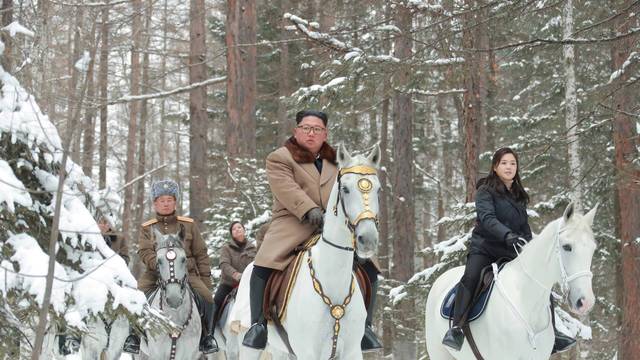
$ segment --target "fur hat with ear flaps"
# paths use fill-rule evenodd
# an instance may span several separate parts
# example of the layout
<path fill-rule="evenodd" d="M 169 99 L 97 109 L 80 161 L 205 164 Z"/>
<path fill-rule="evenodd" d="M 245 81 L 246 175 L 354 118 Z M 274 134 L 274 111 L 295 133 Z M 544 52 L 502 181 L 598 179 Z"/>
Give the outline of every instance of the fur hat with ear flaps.
<path fill-rule="evenodd" d="M 168 195 L 173 196 L 178 202 L 179 198 L 180 192 L 178 184 L 174 181 L 169 179 L 160 180 L 153 183 L 151 187 L 151 198 L 152 202 L 156 200 L 159 196 Z"/>

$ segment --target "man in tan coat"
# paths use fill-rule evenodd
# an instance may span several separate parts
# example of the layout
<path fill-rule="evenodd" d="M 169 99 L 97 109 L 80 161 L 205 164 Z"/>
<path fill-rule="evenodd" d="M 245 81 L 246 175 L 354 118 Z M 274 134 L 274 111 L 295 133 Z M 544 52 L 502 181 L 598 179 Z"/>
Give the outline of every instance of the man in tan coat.
<path fill-rule="evenodd" d="M 163 180 L 153 183 L 151 193 L 154 209 L 156 214 L 154 218 L 142 224 L 139 241 L 138 255 L 145 266 L 145 270 L 138 281 L 138 288 L 149 295 L 157 288 L 159 276 L 157 269 L 156 252 L 156 240 L 154 236 L 154 228 L 163 234 L 179 234 L 183 243 L 185 252 L 187 257 L 188 281 L 194 291 L 194 295 L 202 321 L 202 333 L 200 341 L 200 351 L 206 354 L 218 351 L 217 344 L 213 336 L 214 332 L 213 285 L 211 278 L 211 266 L 206 245 L 194 220 L 190 218 L 176 215 L 176 204 L 179 197 L 179 189 L 177 183 L 171 180 Z M 124 351 L 132 353 L 139 353 L 139 338 L 132 334 L 125 340 Z"/>
<path fill-rule="evenodd" d="M 266 283 L 273 270 L 283 270 L 293 258 L 293 250 L 300 245 L 323 226 L 323 214 L 326 209 L 330 194 L 338 172 L 336 165 L 336 151 L 326 142 L 328 133 L 327 125 L 329 117 L 323 112 L 306 110 L 296 113 L 296 125 L 292 137 L 287 140 L 284 145 L 267 156 L 266 163 L 267 176 L 273 197 L 272 219 L 256 257 L 250 281 L 250 301 L 252 325 L 242 341 L 245 346 L 262 349 L 266 346 L 267 330 L 262 311 L 262 304 Z"/>

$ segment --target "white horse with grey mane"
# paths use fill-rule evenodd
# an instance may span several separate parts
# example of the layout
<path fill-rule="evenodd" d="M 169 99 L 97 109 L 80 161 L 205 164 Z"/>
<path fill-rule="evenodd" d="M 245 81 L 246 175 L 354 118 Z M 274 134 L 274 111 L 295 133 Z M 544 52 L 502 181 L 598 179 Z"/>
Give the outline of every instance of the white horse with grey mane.
<path fill-rule="evenodd" d="M 149 359 L 190 360 L 199 358 L 199 341 L 201 333 L 201 321 L 192 291 L 188 284 L 187 259 L 183 244 L 178 234 L 162 234 L 154 228 L 154 233 L 157 240 L 156 257 L 160 282 L 157 292 L 151 302 L 151 307 L 158 309 L 175 324 L 177 330 L 172 333 L 152 334 L 147 334 L 147 341 L 141 341 L 141 352 L 147 355 Z"/>
<path fill-rule="evenodd" d="M 378 194 L 381 187 L 376 173 L 380 163 L 380 150 L 378 146 L 367 156 L 351 156 L 344 147 L 340 145 L 337 154 L 339 173 L 330 195 L 321 238 L 304 256 L 282 323 L 282 328 L 269 324 L 267 350 L 271 349 L 294 355 L 298 359 L 308 360 L 329 358 L 353 360 L 362 359 L 360 344 L 364 333 L 366 316 L 364 300 L 353 274 L 354 251 L 360 258 L 367 259 L 376 253 L 378 241 Z M 249 304 L 242 296 L 248 296 L 248 276 L 243 276 L 237 298 L 237 304 Z M 240 359 L 256 359 L 260 352 L 241 345 Z M 244 331 L 240 335 L 240 340 L 250 325 L 245 317 L 242 323 Z M 235 313 L 250 312 L 246 305 L 246 310 Z"/>
<path fill-rule="evenodd" d="M 518 257 L 504 266 L 495 279 L 494 289 L 483 315 L 469 324 L 472 334 L 482 358 L 494 360 L 538 360 L 550 358 L 554 342 L 554 334 L 549 306 L 549 299 L 553 285 L 559 282 L 568 299 L 571 310 L 580 315 L 588 314 L 596 301 L 592 288 L 591 262 L 596 246 L 592 226 L 597 206 L 583 216 L 575 211 L 573 204 L 569 204 L 562 217 L 551 222 L 525 246 Z M 451 350 L 440 342 L 449 327 L 449 321 L 441 316 L 440 310 L 444 297 L 463 275 L 464 267 L 457 267 L 447 271 L 437 279 L 429 293 L 426 306 L 426 327 L 425 331 L 428 354 L 431 360 L 476 360 L 466 338 L 461 351 Z"/>
<path fill-rule="evenodd" d="M 99 314 L 87 322 L 87 328 L 82 338 L 81 345 L 82 360 L 119 360 L 121 357 L 123 344 L 129 333 L 129 325 L 128 321 L 124 315 L 118 315 L 114 317 L 108 317 L 103 314 Z"/>

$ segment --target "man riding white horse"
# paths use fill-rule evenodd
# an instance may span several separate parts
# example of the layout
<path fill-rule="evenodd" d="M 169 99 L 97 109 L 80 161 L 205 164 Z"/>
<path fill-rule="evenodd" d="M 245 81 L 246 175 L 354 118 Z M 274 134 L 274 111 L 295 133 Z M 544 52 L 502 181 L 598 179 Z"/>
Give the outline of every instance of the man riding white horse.
<path fill-rule="evenodd" d="M 338 172 L 336 165 L 336 152 L 326 141 L 328 133 L 327 125 L 328 117 L 324 112 L 307 110 L 297 113 L 294 135 L 286 141 L 284 145 L 273 152 L 266 159 L 267 176 L 273 196 L 273 218 L 257 254 L 250 282 L 251 327 L 245 335 L 243 345 L 256 349 L 264 349 L 267 343 L 267 328 L 262 309 L 265 287 L 271 273 L 275 270 L 283 270 L 293 258 L 292 251 L 304 242 L 315 232 L 323 227 L 323 213 L 326 209 L 328 200 Z M 362 263 L 372 284 L 372 293 L 368 307 L 365 331 L 361 344 L 362 351 L 377 349 L 382 347 L 371 327 L 375 300 L 378 270 L 372 261 L 368 260 Z"/>
<path fill-rule="evenodd" d="M 212 290 L 211 267 L 206 245 L 193 219 L 181 216 L 176 216 L 176 203 L 179 197 L 179 188 L 177 183 L 171 180 L 164 180 L 153 183 L 151 190 L 151 197 L 156 214 L 155 218 L 143 223 L 140 234 L 138 255 L 147 268 L 138 281 L 138 287 L 148 296 L 158 287 L 158 275 L 156 257 L 154 229 L 163 234 L 172 234 L 179 233 L 186 252 L 189 272 L 188 281 L 193 290 L 202 323 L 202 333 L 200 341 L 200 351 L 206 354 L 218 351 L 218 347 L 214 336 L 214 310 Z M 140 338 L 133 333 L 125 340 L 124 351 L 137 354 L 140 348 Z"/>

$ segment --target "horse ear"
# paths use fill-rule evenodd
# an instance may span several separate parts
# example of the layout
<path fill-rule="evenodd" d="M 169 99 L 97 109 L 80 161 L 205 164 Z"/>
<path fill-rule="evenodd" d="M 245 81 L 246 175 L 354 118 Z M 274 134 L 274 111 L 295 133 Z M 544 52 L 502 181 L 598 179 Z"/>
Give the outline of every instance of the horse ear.
<path fill-rule="evenodd" d="M 376 144 L 373 149 L 367 157 L 369 161 L 374 164 L 375 167 L 378 168 L 380 167 L 381 157 L 381 150 L 378 142 Z"/>
<path fill-rule="evenodd" d="M 566 224 L 569 221 L 575 212 L 574 202 L 570 202 L 566 208 L 563 215 L 563 220 Z"/>
<path fill-rule="evenodd" d="M 338 162 L 340 166 L 341 167 L 342 167 L 350 161 L 352 157 L 351 156 L 344 146 L 343 142 L 338 146 L 337 155 Z"/>
<path fill-rule="evenodd" d="M 590 227 L 592 228 L 595 215 L 596 212 L 599 206 L 599 203 L 598 203 L 584 216 Z"/>

